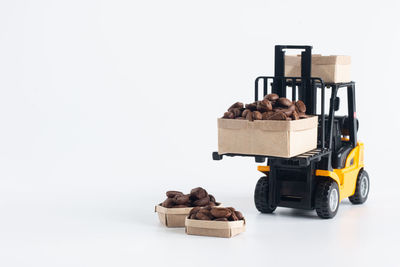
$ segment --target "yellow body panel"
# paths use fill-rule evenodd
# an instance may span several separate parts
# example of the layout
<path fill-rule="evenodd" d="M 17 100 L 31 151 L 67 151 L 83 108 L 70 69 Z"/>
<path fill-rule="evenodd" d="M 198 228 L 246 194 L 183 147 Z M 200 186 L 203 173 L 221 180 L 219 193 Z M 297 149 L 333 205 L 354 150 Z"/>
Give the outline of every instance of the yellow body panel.
<path fill-rule="evenodd" d="M 265 174 L 267 174 L 270 170 L 270 166 L 259 166 L 258 165 L 257 170 Z"/>
<path fill-rule="evenodd" d="M 315 175 L 320 176 L 329 177 L 336 181 L 339 187 L 340 201 L 343 199 L 353 195 L 355 191 L 356 187 L 356 183 L 359 171 L 364 167 L 364 143 L 358 142 L 356 147 L 350 151 L 347 157 L 344 169 L 334 169 L 333 171 L 323 170 L 316 170 Z M 258 170 L 266 175 L 270 170 L 270 166 L 258 166 Z"/>
<path fill-rule="evenodd" d="M 359 171 L 364 167 L 364 143 L 358 142 L 356 147 L 352 150 L 347 157 L 344 169 L 335 169 L 331 172 L 326 170 L 316 170 L 316 176 L 321 176 L 330 177 L 338 183 L 340 194 L 340 200 L 348 197 L 353 195 L 355 191 L 356 187 L 356 183 Z"/>

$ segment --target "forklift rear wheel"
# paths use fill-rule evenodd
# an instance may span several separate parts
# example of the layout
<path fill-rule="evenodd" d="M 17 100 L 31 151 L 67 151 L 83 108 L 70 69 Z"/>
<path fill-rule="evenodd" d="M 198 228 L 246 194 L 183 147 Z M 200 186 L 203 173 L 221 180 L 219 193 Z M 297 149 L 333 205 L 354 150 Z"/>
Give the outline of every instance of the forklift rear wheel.
<path fill-rule="evenodd" d="M 315 201 L 315 205 L 316 211 L 318 216 L 325 219 L 332 218 L 336 215 L 339 205 L 339 190 L 338 186 L 336 182 L 328 178 L 320 181 L 317 186 L 316 190 Z"/>
<path fill-rule="evenodd" d="M 358 177 L 357 178 L 356 187 L 354 195 L 349 197 L 350 202 L 354 204 L 361 204 L 365 202 L 367 200 L 369 191 L 370 184 L 369 179 L 368 173 L 364 170 L 362 169 L 359 173 Z"/>
<path fill-rule="evenodd" d="M 268 178 L 269 177 L 265 176 L 259 179 L 256 185 L 254 197 L 255 205 L 258 211 L 262 213 L 273 213 L 276 208 L 276 206 L 272 207 L 269 203 L 269 183 Z"/>

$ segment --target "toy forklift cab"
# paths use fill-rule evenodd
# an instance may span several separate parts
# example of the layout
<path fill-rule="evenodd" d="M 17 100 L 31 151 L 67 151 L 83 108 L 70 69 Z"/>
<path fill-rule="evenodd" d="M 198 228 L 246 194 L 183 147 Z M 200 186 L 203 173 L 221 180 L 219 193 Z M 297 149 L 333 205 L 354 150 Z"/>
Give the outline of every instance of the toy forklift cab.
<path fill-rule="evenodd" d="M 319 120 L 317 148 L 308 152 L 290 158 L 268 157 L 268 166 L 258 166 L 258 170 L 266 174 L 257 181 L 254 198 L 256 208 L 263 213 L 271 213 L 278 207 L 286 207 L 310 210 L 315 209 L 320 218 L 331 218 L 336 215 L 340 201 L 348 197 L 353 204 L 361 204 L 366 201 L 369 191 L 369 178 L 367 173 L 364 169 L 364 144 L 357 141 L 358 120 L 356 119 L 355 82 L 341 83 L 326 83 L 320 78 L 311 77 L 312 46 L 276 45 L 275 50 L 275 76 L 271 77 L 266 76 L 258 77 L 255 82 L 255 101 L 259 101 L 259 84 L 263 86 L 263 96 L 271 92 L 287 98 L 287 90 L 291 89 L 291 100 L 302 100 L 306 106 L 308 115 L 318 115 Z M 286 49 L 293 49 L 302 50 L 301 57 L 301 77 L 285 77 L 284 61 Z M 339 109 L 340 101 L 337 95 L 339 90 L 347 90 L 347 116 L 335 116 L 335 112 Z M 331 89 L 329 112 L 325 115 L 325 101 L 326 87 Z M 321 90 L 320 113 L 317 113 L 317 90 Z M 256 162 L 264 162 L 266 157 L 261 155 L 254 155 Z M 214 160 L 220 160 L 223 156 L 214 151 L 213 156 Z M 247 156 L 249 155 L 230 154 L 226 156 Z"/>

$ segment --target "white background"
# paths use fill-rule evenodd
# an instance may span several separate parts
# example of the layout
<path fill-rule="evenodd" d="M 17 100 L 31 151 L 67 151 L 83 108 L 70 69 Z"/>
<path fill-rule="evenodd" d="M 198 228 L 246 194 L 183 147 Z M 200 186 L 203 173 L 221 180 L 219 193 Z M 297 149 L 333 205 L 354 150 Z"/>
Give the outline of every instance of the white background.
<path fill-rule="evenodd" d="M 254 265 L 277 266 L 393 266 L 398 265 L 399 229 L 399 185 L 398 134 L 400 129 L 398 116 L 399 90 L 399 5 L 394 1 L 175 1 L 4 1 L 0 1 L 0 266 L 141 266 L 148 265 L 171 266 L 247 266 Z M 314 46 L 314 53 L 352 55 L 352 78 L 356 81 L 358 117 L 360 121 L 359 139 L 365 143 L 365 164 L 371 180 L 370 196 L 364 206 L 354 206 L 344 200 L 335 219 L 322 221 L 312 212 L 280 208 L 272 215 L 259 215 L 253 204 L 254 187 L 260 175 L 253 160 L 246 158 L 228 158 L 218 162 L 212 161 L 211 154 L 217 147 L 216 119 L 234 101 L 252 102 L 254 77 L 273 74 L 273 51 L 275 44 L 308 44 Z M 247 218 L 247 232 L 231 239 L 186 236 L 183 229 L 167 229 L 160 226 L 153 206 L 163 200 L 165 191 L 172 189 L 187 191 L 196 186 L 203 186 L 220 201 L 241 210 Z"/>

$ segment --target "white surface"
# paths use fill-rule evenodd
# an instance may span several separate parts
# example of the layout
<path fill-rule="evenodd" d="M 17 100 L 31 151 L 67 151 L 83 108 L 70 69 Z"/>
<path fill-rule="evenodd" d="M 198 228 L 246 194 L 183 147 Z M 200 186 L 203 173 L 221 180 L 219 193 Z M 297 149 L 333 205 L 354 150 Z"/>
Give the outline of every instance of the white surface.
<path fill-rule="evenodd" d="M 146 265 L 203 266 L 207 265 L 242 266 L 258 265 L 281 266 L 398 265 L 399 221 L 398 133 L 400 129 L 398 115 L 399 85 L 392 85 L 398 76 L 400 38 L 396 31 L 399 6 L 395 1 L 364 2 L 338 1 L 200 1 L 1 1 L 0 9 L 0 266 L 141 266 Z M 252 101 L 254 77 L 273 74 L 273 48 L 274 44 L 313 44 L 315 53 L 352 55 L 353 78 L 357 83 L 357 113 L 360 120 L 359 138 L 366 143 L 365 162 L 371 181 L 370 197 L 364 206 L 352 206 L 347 200 L 342 203 L 334 220 L 319 220 L 314 213 L 278 208 L 274 215 L 259 215 L 252 202 L 254 186 L 259 176 L 251 159 L 231 158 L 218 162 L 211 161 L 211 152 L 217 148 L 216 120 L 233 101 Z M 231 239 L 186 236 L 183 229 L 166 229 L 160 226 L 153 211 L 154 204 L 162 201 L 167 189 L 187 190 L 200 185 L 209 190 L 219 201 L 242 210 L 247 219 L 247 232 Z"/>

